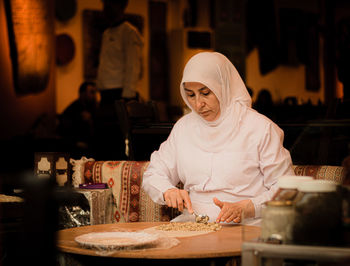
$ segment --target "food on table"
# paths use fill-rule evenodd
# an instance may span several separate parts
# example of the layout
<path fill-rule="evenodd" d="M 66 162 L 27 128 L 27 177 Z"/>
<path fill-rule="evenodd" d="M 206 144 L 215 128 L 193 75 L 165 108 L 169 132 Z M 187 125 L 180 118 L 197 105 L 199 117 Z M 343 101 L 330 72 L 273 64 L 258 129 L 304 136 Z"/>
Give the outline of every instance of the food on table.
<path fill-rule="evenodd" d="M 160 225 L 156 228 L 157 230 L 168 231 L 217 231 L 221 229 L 221 225 L 220 225 L 216 223 L 207 223 L 185 222 L 170 222 L 172 223 Z"/>

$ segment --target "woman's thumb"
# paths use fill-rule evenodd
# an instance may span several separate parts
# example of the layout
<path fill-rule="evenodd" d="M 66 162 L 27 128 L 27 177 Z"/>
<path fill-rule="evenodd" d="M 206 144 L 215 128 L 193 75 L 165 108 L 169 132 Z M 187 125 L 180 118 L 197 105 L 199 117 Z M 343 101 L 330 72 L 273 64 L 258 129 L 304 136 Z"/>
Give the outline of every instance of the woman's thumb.
<path fill-rule="evenodd" d="M 213 199 L 214 205 L 215 203 L 218 207 L 222 208 L 223 206 L 223 202 L 222 202 L 215 197 Z"/>

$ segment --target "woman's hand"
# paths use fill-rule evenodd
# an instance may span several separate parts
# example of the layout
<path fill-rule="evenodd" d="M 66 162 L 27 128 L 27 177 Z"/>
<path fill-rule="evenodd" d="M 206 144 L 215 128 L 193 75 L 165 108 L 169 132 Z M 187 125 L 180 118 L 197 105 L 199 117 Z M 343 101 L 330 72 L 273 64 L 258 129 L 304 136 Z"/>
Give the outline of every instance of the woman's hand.
<path fill-rule="evenodd" d="M 222 222 L 226 222 L 228 223 L 234 221 L 232 222 L 238 223 L 242 222 L 242 214 L 244 211 L 245 218 L 250 218 L 255 216 L 255 209 L 253 204 L 251 200 L 248 199 L 233 203 L 220 201 L 216 198 L 213 198 L 213 201 L 221 210 L 216 220 L 217 223 Z"/>
<path fill-rule="evenodd" d="M 193 213 L 191 201 L 189 195 L 187 191 L 178 189 L 176 188 L 172 188 L 163 193 L 164 199 L 168 207 L 178 208 L 179 211 L 183 212 L 184 208 L 188 208 L 189 213 Z"/>

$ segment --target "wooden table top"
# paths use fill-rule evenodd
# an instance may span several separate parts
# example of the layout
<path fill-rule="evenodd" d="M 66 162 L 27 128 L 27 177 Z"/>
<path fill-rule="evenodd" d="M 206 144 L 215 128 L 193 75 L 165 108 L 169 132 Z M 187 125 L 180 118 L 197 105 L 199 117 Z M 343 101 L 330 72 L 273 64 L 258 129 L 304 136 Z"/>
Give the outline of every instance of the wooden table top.
<path fill-rule="evenodd" d="M 133 250 L 116 251 L 108 257 L 125 258 L 161 259 L 185 259 L 194 258 L 198 259 L 207 258 L 232 257 L 240 256 L 241 252 L 242 240 L 247 241 L 255 239 L 260 236 L 260 227 L 236 225 L 223 225 L 221 230 L 202 235 L 182 238 L 177 238 L 181 241 L 178 245 L 171 248 L 165 249 Z M 96 253 L 96 250 L 92 249 L 83 248 L 73 239 L 80 235 L 93 232 L 114 231 L 120 230 L 137 231 L 159 225 L 165 223 L 143 222 L 129 223 L 107 224 L 70 228 L 58 231 L 57 238 L 57 246 L 59 250 L 64 252 L 82 255 L 99 256 L 103 256 Z"/>

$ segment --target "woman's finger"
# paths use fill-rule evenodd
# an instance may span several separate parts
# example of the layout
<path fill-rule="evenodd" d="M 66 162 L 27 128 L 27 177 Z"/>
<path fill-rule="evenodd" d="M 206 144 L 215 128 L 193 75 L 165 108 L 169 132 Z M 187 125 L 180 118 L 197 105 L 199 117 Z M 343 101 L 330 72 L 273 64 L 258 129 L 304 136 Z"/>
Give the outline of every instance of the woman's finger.
<path fill-rule="evenodd" d="M 177 207 L 180 212 L 183 212 L 184 207 L 184 203 L 182 197 L 177 197 Z"/>
<path fill-rule="evenodd" d="M 165 201 L 170 208 L 172 206 L 172 202 L 171 198 L 173 197 L 173 193 L 178 189 L 175 188 L 171 188 L 173 189 L 169 189 L 163 193 L 163 196 Z"/>
<path fill-rule="evenodd" d="M 221 210 L 217 218 L 216 219 L 216 223 L 220 223 L 222 221 L 223 211 L 224 210 Z"/>
<path fill-rule="evenodd" d="M 186 207 L 187 208 L 189 213 L 193 213 L 192 205 L 188 192 L 184 190 L 181 190 L 180 192 L 184 203 L 184 207 Z"/>
<path fill-rule="evenodd" d="M 169 198 L 170 197 L 166 197 L 165 200 L 167 206 L 170 207 L 171 207 L 171 202 Z"/>
<path fill-rule="evenodd" d="M 233 221 L 235 217 L 236 217 L 234 213 L 233 213 L 224 221 L 228 223 L 229 223 Z"/>
<path fill-rule="evenodd" d="M 214 204 L 215 204 L 219 207 L 220 207 L 221 210 L 224 205 L 224 203 L 216 198 L 215 196 L 213 199 Z"/>
<path fill-rule="evenodd" d="M 242 222 L 241 221 L 241 216 L 236 217 L 234 220 L 233 218 L 233 222 L 238 223 Z"/>
<path fill-rule="evenodd" d="M 234 215 L 234 212 L 229 211 L 229 209 L 222 209 L 223 215 L 222 213 L 221 220 L 222 222 L 226 221 L 230 216 Z"/>
<path fill-rule="evenodd" d="M 177 195 L 175 194 L 176 195 L 172 195 L 171 200 L 171 207 L 176 208 L 178 207 L 177 202 Z"/>

